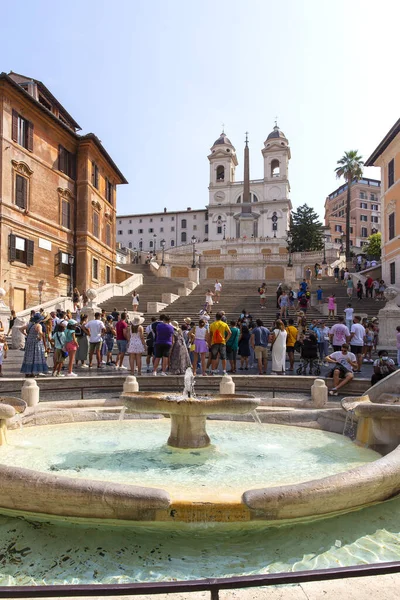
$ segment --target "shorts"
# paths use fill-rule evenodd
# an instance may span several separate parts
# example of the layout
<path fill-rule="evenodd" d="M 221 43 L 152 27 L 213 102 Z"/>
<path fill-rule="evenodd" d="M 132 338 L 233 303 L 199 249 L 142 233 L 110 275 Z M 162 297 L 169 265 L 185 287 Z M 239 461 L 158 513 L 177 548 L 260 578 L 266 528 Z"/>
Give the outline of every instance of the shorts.
<path fill-rule="evenodd" d="M 160 343 L 162 344 L 155 344 L 154 349 L 154 354 L 156 358 L 168 358 L 172 347 L 170 344 Z"/>
<path fill-rule="evenodd" d="M 227 358 L 232 361 L 236 361 L 237 357 L 237 349 L 230 348 L 228 345 L 226 348 Z"/>
<path fill-rule="evenodd" d="M 108 352 L 112 352 L 114 344 L 114 338 L 105 338 L 105 342 L 106 346 Z"/>
<path fill-rule="evenodd" d="M 102 341 L 98 342 L 94 342 L 96 343 L 90 342 L 89 345 L 89 351 L 93 353 L 96 352 L 101 349 L 102 343 Z"/>
<path fill-rule="evenodd" d="M 213 344 L 211 347 L 211 353 L 213 360 L 217 359 L 219 353 L 221 361 L 222 360 L 226 360 L 226 344 L 218 343 L 217 344 Z"/>
<path fill-rule="evenodd" d="M 54 364 L 59 363 L 61 363 L 65 361 L 66 357 L 63 356 L 63 350 L 61 349 L 55 349 L 54 354 Z"/>
<path fill-rule="evenodd" d="M 254 350 L 254 354 L 256 359 L 267 359 L 268 357 L 268 349 L 265 347 L 259 346 L 255 346 Z"/>
<path fill-rule="evenodd" d="M 287 353 L 290 354 L 294 354 L 294 346 L 287 346 L 286 349 Z"/>
<path fill-rule="evenodd" d="M 334 373 L 335 370 L 339 370 L 339 377 L 340 379 L 344 379 L 351 371 L 349 371 L 339 366 L 335 367 L 329 372 L 328 377 L 333 377 Z"/>
<path fill-rule="evenodd" d="M 154 355 L 154 345 L 150 345 L 152 346 L 147 346 L 147 356 L 149 356 L 150 357 Z"/>
<path fill-rule="evenodd" d="M 363 350 L 363 346 L 355 345 L 352 344 L 350 347 L 351 347 L 351 352 L 356 355 L 361 354 L 362 354 Z"/>
<path fill-rule="evenodd" d="M 66 343 L 65 348 L 69 353 L 76 351 L 79 347 L 77 343 L 73 341 L 71 341 Z"/>
<path fill-rule="evenodd" d="M 117 344 L 118 350 L 119 353 L 123 353 L 125 354 L 127 350 L 127 340 L 117 340 Z"/>

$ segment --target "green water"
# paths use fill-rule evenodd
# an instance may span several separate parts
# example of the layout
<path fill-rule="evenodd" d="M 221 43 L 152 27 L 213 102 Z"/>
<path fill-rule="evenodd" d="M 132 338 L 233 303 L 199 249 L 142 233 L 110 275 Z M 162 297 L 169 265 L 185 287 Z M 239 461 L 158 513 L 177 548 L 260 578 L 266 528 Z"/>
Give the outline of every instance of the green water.
<path fill-rule="evenodd" d="M 222 499 L 234 495 L 238 498 L 245 489 L 300 482 L 338 473 L 377 459 L 380 454 L 355 445 L 347 438 L 336 434 L 305 428 L 251 423 L 208 421 L 207 428 L 213 443 L 211 447 L 199 450 L 181 450 L 168 447 L 165 443 L 169 434 L 170 423 L 168 419 L 155 420 L 142 420 L 78 423 L 28 428 L 8 432 L 8 445 L 0 448 L 0 463 L 20 467 L 25 467 L 62 476 L 96 479 L 165 488 L 175 497 L 190 499 L 202 499 L 210 492 Z"/>
<path fill-rule="evenodd" d="M 259 525 L 253 526 L 217 524 L 209 525 L 162 525 L 131 527 L 88 527 L 77 525 L 41 523 L 0 516 L 0 585 L 65 584 L 90 583 L 118 583 L 188 579 L 305 570 L 398 560 L 400 556 L 400 498 L 389 502 L 331 519 L 275 528 Z"/>

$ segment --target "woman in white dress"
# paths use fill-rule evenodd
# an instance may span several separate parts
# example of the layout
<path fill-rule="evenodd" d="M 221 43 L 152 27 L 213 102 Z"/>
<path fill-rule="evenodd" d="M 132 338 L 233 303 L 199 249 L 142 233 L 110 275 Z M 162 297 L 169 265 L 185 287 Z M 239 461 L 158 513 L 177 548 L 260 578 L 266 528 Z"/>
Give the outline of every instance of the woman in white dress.
<path fill-rule="evenodd" d="M 132 294 L 132 310 L 136 312 L 138 310 L 139 302 L 139 297 L 136 292 L 136 290 L 134 290 Z"/>
<path fill-rule="evenodd" d="M 129 361 L 132 374 L 134 374 L 136 363 L 137 371 L 137 375 L 141 375 L 141 370 L 142 356 L 145 352 L 146 346 L 142 324 L 144 322 L 144 318 L 138 315 L 134 316 L 128 329 L 128 347 Z"/>
<path fill-rule="evenodd" d="M 284 326 L 283 322 L 279 319 L 275 322 L 275 327 L 272 333 L 272 372 L 278 374 L 285 374 L 286 354 L 286 347 L 287 333 Z"/>
<path fill-rule="evenodd" d="M 209 313 L 211 313 L 212 306 L 214 302 L 213 299 L 214 294 L 209 288 L 206 293 L 205 302 L 205 310 Z"/>

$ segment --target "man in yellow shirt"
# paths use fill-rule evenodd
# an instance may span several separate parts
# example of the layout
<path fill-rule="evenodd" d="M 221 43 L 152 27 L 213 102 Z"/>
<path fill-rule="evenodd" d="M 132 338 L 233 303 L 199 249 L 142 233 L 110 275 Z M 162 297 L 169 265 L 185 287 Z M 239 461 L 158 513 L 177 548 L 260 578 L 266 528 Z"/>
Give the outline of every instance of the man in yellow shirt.
<path fill-rule="evenodd" d="M 294 321 L 291 317 L 288 322 L 289 324 L 286 329 L 287 335 L 286 350 L 288 355 L 290 366 L 289 371 L 294 371 L 294 347 L 296 340 L 297 342 L 298 330 L 294 325 Z"/>
<path fill-rule="evenodd" d="M 212 370 L 211 374 L 218 374 L 218 366 L 219 358 L 220 356 L 223 372 L 223 374 L 226 374 L 226 343 L 231 335 L 231 331 L 227 323 L 223 322 L 221 313 L 217 313 L 215 318 L 216 320 L 209 326 L 208 340 L 207 340 L 210 347 L 212 359 Z"/>

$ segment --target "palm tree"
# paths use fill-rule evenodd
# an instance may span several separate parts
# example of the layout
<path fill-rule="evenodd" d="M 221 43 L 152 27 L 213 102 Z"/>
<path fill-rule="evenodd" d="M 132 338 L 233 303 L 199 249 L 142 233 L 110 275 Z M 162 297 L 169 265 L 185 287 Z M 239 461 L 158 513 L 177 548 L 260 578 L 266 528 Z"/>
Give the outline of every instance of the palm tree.
<path fill-rule="evenodd" d="M 341 159 L 337 161 L 338 167 L 335 168 L 336 177 L 339 178 L 343 177 L 347 182 L 346 218 L 346 262 L 350 262 L 350 212 L 351 190 L 351 185 L 354 180 L 357 181 L 363 176 L 363 167 L 364 163 L 361 156 L 359 156 L 357 150 L 352 150 L 344 153 Z"/>

